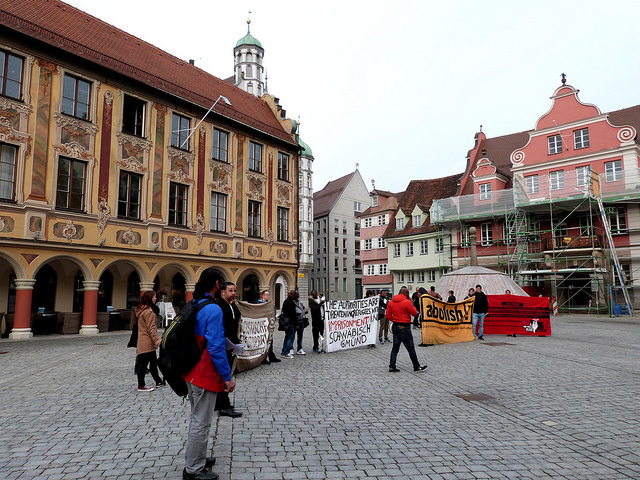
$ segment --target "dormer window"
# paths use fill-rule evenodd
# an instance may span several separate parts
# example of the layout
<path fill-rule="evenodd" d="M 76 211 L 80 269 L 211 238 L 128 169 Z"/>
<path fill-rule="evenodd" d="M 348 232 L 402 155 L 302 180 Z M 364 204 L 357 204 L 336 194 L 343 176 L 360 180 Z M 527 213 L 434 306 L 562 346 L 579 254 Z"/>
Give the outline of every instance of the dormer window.
<path fill-rule="evenodd" d="M 400 230 L 404 229 L 404 218 L 397 218 L 396 221 L 396 230 Z"/>
<path fill-rule="evenodd" d="M 378 195 L 374 195 L 372 198 L 372 206 L 377 207 L 378 205 Z"/>
<path fill-rule="evenodd" d="M 420 227 L 422 224 L 422 220 L 421 215 L 413 215 L 413 227 L 416 228 Z"/>

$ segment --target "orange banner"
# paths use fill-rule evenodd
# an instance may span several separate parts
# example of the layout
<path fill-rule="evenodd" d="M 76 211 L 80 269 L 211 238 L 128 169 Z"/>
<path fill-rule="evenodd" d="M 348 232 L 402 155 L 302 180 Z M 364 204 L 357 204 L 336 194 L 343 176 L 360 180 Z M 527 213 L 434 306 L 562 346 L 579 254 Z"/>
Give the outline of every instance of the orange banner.
<path fill-rule="evenodd" d="M 457 303 L 446 303 L 428 295 L 422 295 L 420 298 L 420 303 L 422 315 L 422 342 L 427 345 L 454 343 L 473 341 L 474 337 L 472 331 L 472 318 L 474 302 L 473 298 L 468 299 Z"/>

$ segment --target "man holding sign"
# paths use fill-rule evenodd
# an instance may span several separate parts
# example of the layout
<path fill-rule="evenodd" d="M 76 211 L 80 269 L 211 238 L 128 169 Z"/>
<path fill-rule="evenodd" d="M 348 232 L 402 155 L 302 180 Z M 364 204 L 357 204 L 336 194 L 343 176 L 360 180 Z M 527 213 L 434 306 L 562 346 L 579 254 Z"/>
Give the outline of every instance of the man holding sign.
<path fill-rule="evenodd" d="M 411 316 L 417 316 L 417 310 L 414 306 L 409 297 L 409 290 L 404 286 L 399 292 L 389 303 L 386 310 L 386 315 L 389 321 L 393 322 L 392 330 L 393 336 L 393 345 L 390 357 L 389 372 L 399 372 L 400 370 L 396 368 L 396 360 L 401 344 L 407 349 L 415 372 L 426 370 L 426 365 L 421 366 L 418 360 L 414 345 L 413 336 L 411 328 Z"/>

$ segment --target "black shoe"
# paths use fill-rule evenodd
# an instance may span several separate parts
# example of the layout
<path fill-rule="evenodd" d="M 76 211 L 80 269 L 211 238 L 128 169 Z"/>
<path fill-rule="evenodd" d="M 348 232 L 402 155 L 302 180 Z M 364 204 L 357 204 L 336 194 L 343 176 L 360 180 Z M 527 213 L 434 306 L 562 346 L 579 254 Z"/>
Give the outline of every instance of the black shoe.
<path fill-rule="evenodd" d="M 269 365 L 270 365 L 271 361 L 269 359 L 265 358 L 265 360 L 263 360 L 262 364 Z"/>
<path fill-rule="evenodd" d="M 425 370 L 427 367 L 427 365 L 423 365 L 418 367 L 416 367 L 418 368 L 414 367 L 414 371 L 417 372 Z"/>
<path fill-rule="evenodd" d="M 203 468 L 207 471 L 211 470 L 212 466 L 216 463 L 216 458 L 214 457 L 207 457 L 205 463 L 205 467 Z"/>
<path fill-rule="evenodd" d="M 368 347 L 371 348 L 376 348 L 376 345 L 374 344 L 369 344 Z"/>
<path fill-rule="evenodd" d="M 479 340 L 483 340 L 484 342 L 484 340 L 483 336 L 479 336 L 478 339 Z"/>
<path fill-rule="evenodd" d="M 277 363 L 282 361 L 274 354 L 275 355 L 273 355 L 270 354 L 268 357 L 268 360 L 272 363 Z"/>
<path fill-rule="evenodd" d="M 208 472 L 204 470 L 198 473 L 191 474 L 187 473 L 186 468 L 183 471 L 183 477 L 182 475 L 183 480 L 214 480 L 218 479 L 219 475 L 212 472 Z"/>
<path fill-rule="evenodd" d="M 222 416 L 226 416 L 234 418 L 241 417 L 243 413 L 235 410 L 234 410 L 233 406 L 229 408 L 225 409 L 219 411 L 219 415 Z"/>
<path fill-rule="evenodd" d="M 394 367 L 395 368 L 389 368 L 389 372 L 394 372 L 392 373 L 400 372 L 400 370 Z"/>

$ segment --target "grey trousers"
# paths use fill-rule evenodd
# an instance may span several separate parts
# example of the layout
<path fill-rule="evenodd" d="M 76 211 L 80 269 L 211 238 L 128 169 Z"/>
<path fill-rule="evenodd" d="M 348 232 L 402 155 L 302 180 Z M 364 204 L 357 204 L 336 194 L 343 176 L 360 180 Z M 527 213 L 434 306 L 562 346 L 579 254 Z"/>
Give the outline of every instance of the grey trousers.
<path fill-rule="evenodd" d="M 216 399 L 216 392 L 209 391 L 187 382 L 191 412 L 187 443 L 185 451 L 185 465 L 187 473 L 192 474 L 201 472 L 205 466 L 205 462 L 209 452 L 207 448 Z"/>

